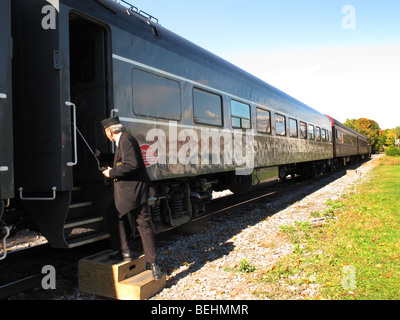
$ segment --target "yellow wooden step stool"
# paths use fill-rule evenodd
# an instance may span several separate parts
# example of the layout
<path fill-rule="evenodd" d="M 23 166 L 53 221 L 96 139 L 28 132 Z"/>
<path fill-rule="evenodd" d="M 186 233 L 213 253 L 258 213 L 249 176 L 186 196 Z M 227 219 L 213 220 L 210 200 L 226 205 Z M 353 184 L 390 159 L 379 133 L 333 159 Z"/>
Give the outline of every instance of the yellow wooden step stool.
<path fill-rule="evenodd" d="M 165 273 L 160 280 L 155 280 L 152 276 L 151 270 L 146 270 L 146 263 L 144 255 L 141 256 L 129 262 L 121 262 L 117 263 L 109 259 L 109 255 L 113 253 L 110 249 L 80 260 L 78 266 L 78 278 L 80 291 L 88 293 L 121 300 L 143 300 L 148 298 L 161 291 L 166 285 L 166 277 Z"/>

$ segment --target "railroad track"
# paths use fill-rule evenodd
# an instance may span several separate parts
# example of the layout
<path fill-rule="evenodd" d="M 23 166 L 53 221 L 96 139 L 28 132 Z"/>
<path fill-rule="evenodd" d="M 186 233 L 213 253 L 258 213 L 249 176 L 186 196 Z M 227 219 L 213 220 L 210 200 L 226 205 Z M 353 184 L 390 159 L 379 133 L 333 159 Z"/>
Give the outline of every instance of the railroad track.
<path fill-rule="evenodd" d="M 19 250 L 8 254 L 6 259 L 1 262 L 0 266 L 1 270 L 0 275 L 0 300 L 6 299 L 22 292 L 37 288 L 42 288 L 42 280 L 48 274 L 44 269 L 45 266 L 51 266 L 55 268 L 57 277 L 61 276 L 67 270 L 75 267 L 80 259 L 100 251 L 108 248 L 109 245 L 105 240 L 85 246 L 67 250 L 65 249 L 56 249 L 52 248 L 47 244 L 40 245 L 30 248 Z"/>
<path fill-rule="evenodd" d="M 213 203 L 210 205 L 209 212 L 202 216 L 193 220 L 194 222 L 220 214 L 246 206 L 250 204 L 262 201 L 271 197 L 276 196 L 295 188 L 303 184 L 307 183 L 312 180 L 310 179 L 306 180 L 298 181 L 289 180 L 281 183 L 275 183 L 274 185 L 263 188 L 262 189 L 254 190 L 248 193 L 240 195 L 230 195 L 213 200 Z"/>

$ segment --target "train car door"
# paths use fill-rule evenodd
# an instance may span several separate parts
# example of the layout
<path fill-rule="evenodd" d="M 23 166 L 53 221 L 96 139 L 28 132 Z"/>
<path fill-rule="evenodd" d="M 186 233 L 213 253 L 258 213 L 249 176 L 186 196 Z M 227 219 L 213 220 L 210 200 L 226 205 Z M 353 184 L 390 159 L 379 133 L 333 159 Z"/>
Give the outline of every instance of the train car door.
<path fill-rule="evenodd" d="M 11 26 L 11 0 L 2 0 L 0 3 L 0 200 L 14 198 L 13 153 L 12 96 L 11 69 L 12 49 Z"/>
<path fill-rule="evenodd" d="M 74 169 L 73 177 L 75 186 L 96 181 L 103 181 L 103 177 L 98 167 L 98 163 L 92 153 L 96 149 L 103 151 L 107 150 L 108 143 L 99 122 L 108 116 L 110 91 L 108 88 L 109 81 L 107 81 L 109 72 L 108 69 L 108 32 L 105 27 L 89 19 L 78 13 L 72 11 L 69 16 L 70 52 L 70 79 L 71 101 L 76 105 L 77 131 L 77 144 L 78 162 Z"/>
<path fill-rule="evenodd" d="M 95 21 L 77 13 L 78 10 L 93 13 L 92 6 L 96 6 L 95 1 L 55 0 L 12 0 L 12 32 L 14 45 L 13 60 L 13 123 L 15 132 L 14 141 L 17 146 L 14 153 L 15 171 L 15 184 L 19 191 L 19 199 L 51 246 L 61 248 L 72 247 L 99 240 L 108 236 L 105 231 L 102 218 L 105 195 L 110 188 L 104 188 L 103 177 L 97 168 L 96 161 L 74 129 L 79 130 L 93 148 L 103 149 L 102 144 L 109 146 L 102 133 L 100 122 L 106 115 L 109 102 L 109 92 L 107 86 L 106 50 L 108 33 L 106 28 Z M 84 188 L 81 183 L 97 180 L 98 189 Z"/>

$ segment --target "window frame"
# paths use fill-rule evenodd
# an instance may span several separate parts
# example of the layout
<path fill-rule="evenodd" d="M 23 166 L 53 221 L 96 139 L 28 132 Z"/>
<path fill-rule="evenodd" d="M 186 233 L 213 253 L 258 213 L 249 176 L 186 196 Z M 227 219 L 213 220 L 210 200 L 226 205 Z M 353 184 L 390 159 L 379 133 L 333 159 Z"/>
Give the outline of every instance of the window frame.
<path fill-rule="evenodd" d="M 299 138 L 305 140 L 307 140 L 308 137 L 307 124 L 305 121 L 299 121 Z M 304 129 L 306 130 L 303 131 L 301 130 L 303 125 L 304 125 Z M 301 134 L 304 133 L 303 135 Z"/>
<path fill-rule="evenodd" d="M 266 134 L 270 134 L 272 133 L 271 122 L 271 113 L 270 111 L 257 106 L 256 109 L 256 118 L 257 132 Z M 259 111 L 264 113 L 268 113 L 268 123 L 266 129 L 270 129 L 268 130 L 260 130 L 259 124 L 262 122 L 259 119 Z"/>
<path fill-rule="evenodd" d="M 251 107 L 249 104 L 233 99 L 232 98 L 230 102 L 231 118 L 231 122 L 232 128 L 237 129 L 242 129 L 246 130 L 252 128 L 251 117 Z M 248 108 L 248 112 L 249 118 L 247 118 L 239 114 L 240 113 L 236 114 L 233 113 L 233 109 L 235 104 L 238 105 L 247 106 Z M 234 120 L 237 121 L 237 119 L 240 123 L 240 126 L 234 125 Z M 244 121 L 248 121 L 249 127 L 243 125 Z"/>
<path fill-rule="evenodd" d="M 286 116 L 276 113 L 275 113 L 274 117 L 275 131 L 275 135 L 278 136 L 287 136 L 287 131 L 286 120 Z M 282 117 L 284 121 L 283 120 L 284 126 L 284 130 L 283 134 L 278 134 L 277 131 L 277 127 L 276 125 L 278 121 L 277 117 Z"/>
<path fill-rule="evenodd" d="M 153 118 L 158 119 L 163 119 L 175 121 L 180 121 L 182 118 L 182 86 L 179 80 L 171 78 L 165 76 L 145 69 L 137 68 L 132 68 L 131 74 L 132 104 L 132 110 L 134 114 L 140 116 Z M 140 74 L 146 76 L 150 79 L 152 77 L 158 81 L 168 84 L 167 88 L 172 88 L 173 84 L 177 90 L 175 94 L 177 99 L 178 104 L 174 114 L 170 113 L 171 114 L 153 115 L 147 112 L 143 112 L 143 107 L 138 108 L 136 104 L 139 95 L 135 92 L 141 92 L 141 88 L 139 85 L 137 88 L 136 84 L 143 84 L 144 80 L 139 75 L 137 79 L 136 76 Z M 161 108 L 160 105 L 157 105 L 156 110 L 163 110 L 169 108 Z M 144 96 L 147 97 L 143 100 L 142 96 L 142 101 L 148 101 L 148 96 Z"/>
<path fill-rule="evenodd" d="M 224 127 L 223 100 L 222 96 L 216 93 L 196 87 L 193 87 L 192 93 L 193 107 L 193 121 L 196 123 L 208 125 L 218 127 Z M 219 113 L 220 118 L 220 122 L 216 122 L 208 121 L 205 117 L 204 119 L 196 117 L 196 106 L 198 106 L 198 104 L 196 104 L 196 92 L 199 93 L 203 94 L 207 94 L 216 98 L 218 97 L 220 103 L 219 107 L 220 115 Z M 209 117 L 210 120 L 213 117 Z"/>
<path fill-rule="evenodd" d="M 321 128 L 319 126 L 315 126 L 315 140 L 319 142 L 321 142 Z"/>
<path fill-rule="evenodd" d="M 298 138 L 299 137 L 298 122 L 296 119 L 292 118 L 289 117 L 288 120 L 289 118 L 288 122 L 289 126 L 289 137 L 296 138 Z M 296 130 L 295 135 L 292 134 L 292 130 L 291 123 L 292 123 L 294 122 L 296 126 L 295 129 Z"/>
<path fill-rule="evenodd" d="M 308 140 L 313 141 L 315 141 L 315 126 L 312 124 L 308 124 L 307 130 L 308 132 Z M 312 128 L 312 132 L 311 133 L 310 128 Z"/>
<path fill-rule="evenodd" d="M 321 141 L 323 142 L 327 142 L 328 138 L 327 140 L 327 130 L 323 128 L 321 128 Z"/>

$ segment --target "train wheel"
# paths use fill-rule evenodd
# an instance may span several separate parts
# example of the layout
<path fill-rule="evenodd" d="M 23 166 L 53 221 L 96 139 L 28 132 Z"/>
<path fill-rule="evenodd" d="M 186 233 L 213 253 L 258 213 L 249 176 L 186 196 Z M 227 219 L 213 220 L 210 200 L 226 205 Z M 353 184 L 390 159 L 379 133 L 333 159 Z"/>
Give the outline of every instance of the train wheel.
<path fill-rule="evenodd" d="M 281 181 L 285 181 L 288 174 L 288 170 L 287 170 L 286 166 L 280 166 L 279 169 L 279 180 Z"/>

